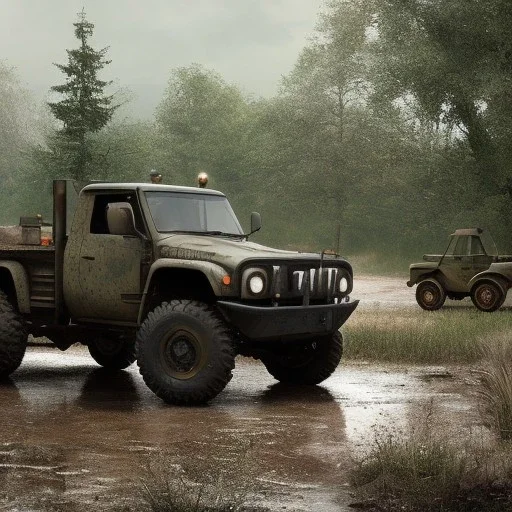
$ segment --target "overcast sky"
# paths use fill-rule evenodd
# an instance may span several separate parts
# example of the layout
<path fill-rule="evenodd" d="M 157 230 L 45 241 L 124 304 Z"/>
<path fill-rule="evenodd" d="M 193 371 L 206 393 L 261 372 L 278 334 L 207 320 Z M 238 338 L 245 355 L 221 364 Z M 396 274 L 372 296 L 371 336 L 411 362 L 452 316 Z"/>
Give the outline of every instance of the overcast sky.
<path fill-rule="evenodd" d="M 151 116 L 164 91 L 172 68 L 198 63 L 217 71 L 229 82 L 236 83 L 247 92 L 260 96 L 272 96 L 277 90 L 281 76 L 291 70 L 301 50 L 314 30 L 324 0 L 0 0 L 0 59 L 16 69 L 25 86 L 42 99 L 51 85 L 63 82 L 64 75 L 51 63 L 65 63 L 67 59 L 65 49 L 77 47 L 72 25 L 83 6 L 89 20 L 96 25 L 92 44 L 96 49 L 109 46 L 108 57 L 113 61 L 99 77 L 114 80 L 117 88 L 129 88 L 135 95 L 131 108 L 136 115 Z"/>

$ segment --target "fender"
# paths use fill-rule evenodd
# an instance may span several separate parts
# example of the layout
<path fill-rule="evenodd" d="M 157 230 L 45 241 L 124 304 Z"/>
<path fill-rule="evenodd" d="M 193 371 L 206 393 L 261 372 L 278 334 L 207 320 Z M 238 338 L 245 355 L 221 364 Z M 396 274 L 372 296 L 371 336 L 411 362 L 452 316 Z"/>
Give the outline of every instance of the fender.
<path fill-rule="evenodd" d="M 15 261 L 5 260 L 0 260 L 0 269 L 3 268 L 9 271 L 14 283 L 15 293 L 16 291 L 17 304 L 19 312 L 23 314 L 30 314 L 30 288 L 28 275 L 21 263 Z"/>
<path fill-rule="evenodd" d="M 184 260 L 168 258 L 161 258 L 151 265 L 142 296 L 138 319 L 139 326 L 143 320 L 143 315 L 148 294 L 154 273 L 161 269 L 169 268 L 173 269 L 180 268 L 190 270 L 196 270 L 204 274 L 212 288 L 213 292 L 217 297 L 224 296 L 228 296 L 233 293 L 228 287 L 222 284 L 222 279 L 228 272 L 222 267 L 214 263 L 198 260 Z"/>
<path fill-rule="evenodd" d="M 432 277 L 435 272 L 438 268 L 439 264 L 438 262 L 429 262 L 423 263 L 411 264 L 409 268 L 410 275 L 410 279 L 406 283 L 408 287 L 411 287 L 418 283 L 423 278 Z"/>
<path fill-rule="evenodd" d="M 512 263 L 502 262 L 504 263 L 494 263 L 486 270 L 476 275 L 469 281 L 468 286 L 471 290 L 476 283 L 476 282 L 486 278 L 496 283 L 502 288 L 505 294 L 512 285 Z"/>

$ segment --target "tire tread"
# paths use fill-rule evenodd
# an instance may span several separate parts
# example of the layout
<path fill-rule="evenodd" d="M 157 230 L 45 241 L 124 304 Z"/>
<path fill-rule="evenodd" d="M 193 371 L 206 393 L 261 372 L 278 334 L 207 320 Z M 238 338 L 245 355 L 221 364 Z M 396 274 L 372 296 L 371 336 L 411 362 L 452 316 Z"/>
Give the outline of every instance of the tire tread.
<path fill-rule="evenodd" d="M 28 335 L 22 317 L 14 308 L 6 295 L 0 291 L 0 378 L 4 378 L 8 376 L 19 367 L 24 357 L 26 349 Z"/>
<path fill-rule="evenodd" d="M 160 398 L 168 403 L 179 405 L 192 405 L 205 403 L 213 398 L 222 391 L 231 379 L 234 366 L 235 354 L 235 346 L 231 331 L 215 309 L 204 303 L 192 300 L 173 300 L 169 302 L 164 302 L 149 313 L 138 332 L 136 344 L 137 362 L 141 374 L 147 386 Z M 193 316 L 207 327 L 210 331 L 215 333 L 216 344 L 218 348 L 217 360 L 218 367 L 209 380 L 207 384 L 185 391 L 173 388 L 165 383 L 152 371 L 151 362 L 147 360 L 142 349 L 143 345 L 150 342 L 151 333 L 156 324 L 164 317 L 173 313 L 183 313 Z"/>

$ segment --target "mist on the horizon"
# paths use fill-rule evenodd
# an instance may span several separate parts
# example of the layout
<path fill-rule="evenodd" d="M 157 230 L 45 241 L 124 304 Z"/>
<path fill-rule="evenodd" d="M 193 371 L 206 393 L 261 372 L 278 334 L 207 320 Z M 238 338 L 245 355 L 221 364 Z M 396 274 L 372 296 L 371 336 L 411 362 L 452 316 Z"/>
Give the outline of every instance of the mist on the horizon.
<path fill-rule="evenodd" d="M 38 102 L 47 99 L 49 88 L 62 80 L 60 72 L 53 64 L 66 62 L 66 50 L 76 46 L 72 26 L 83 7 L 88 19 L 95 25 L 92 45 L 96 48 L 109 47 L 108 57 L 113 63 L 102 72 L 102 78 L 113 81 L 112 91 L 121 90 L 131 98 L 124 112 L 145 119 L 152 117 L 166 87 L 172 69 L 196 63 L 217 71 L 228 81 L 236 84 L 249 94 L 266 97 L 276 94 L 282 75 L 291 71 L 301 49 L 314 29 L 322 0 L 276 0 L 265 2 L 254 0 L 191 1 L 183 0 L 152 0 L 147 2 L 111 0 L 107 3 L 100 0 L 53 0 L 46 2 L 0 0 L 0 61 L 14 68 L 27 89 L 33 92 Z"/>

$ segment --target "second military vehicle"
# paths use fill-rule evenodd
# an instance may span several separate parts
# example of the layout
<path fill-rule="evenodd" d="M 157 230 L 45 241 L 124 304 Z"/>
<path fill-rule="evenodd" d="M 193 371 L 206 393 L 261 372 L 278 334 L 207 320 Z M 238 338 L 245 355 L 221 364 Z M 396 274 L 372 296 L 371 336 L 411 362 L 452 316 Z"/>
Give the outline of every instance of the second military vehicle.
<path fill-rule="evenodd" d="M 476 307 L 481 311 L 492 312 L 498 309 L 503 305 L 508 291 L 512 286 L 512 256 L 500 256 L 491 253 L 491 249 L 486 249 L 483 237 L 483 230 L 479 228 L 472 229 L 458 229 L 452 234 L 447 248 L 443 255 L 424 255 L 423 262 L 410 265 L 410 278 L 407 284 L 410 288 L 417 283 L 416 299 L 421 308 L 432 311 L 442 307 L 447 297 L 451 299 L 459 300 L 469 296 Z"/>
<path fill-rule="evenodd" d="M 54 182 L 53 244 L 38 245 L 37 224 L 29 228 L 20 242 L 0 246 L 0 377 L 9 375 L 21 364 L 29 335 L 49 337 L 62 351 L 78 341 L 88 346 L 91 355 L 102 367 L 124 369 L 136 360 L 145 382 L 156 395 L 171 404 L 194 404 L 206 402 L 222 391 L 231 378 L 237 353 L 259 358 L 275 378 L 283 382 L 314 385 L 323 381 L 336 369 L 342 355 L 342 338 L 339 329 L 358 305 L 348 298 L 353 286 L 352 267 L 346 260 L 336 255 L 303 253 L 272 249 L 248 241 L 248 236 L 262 227 L 259 214 L 252 213 L 250 233 L 245 235 L 224 193 L 202 188 L 126 183 L 99 183 L 86 186 L 80 192 L 72 225 L 68 228 L 67 190 L 70 183 L 62 180 Z"/>

